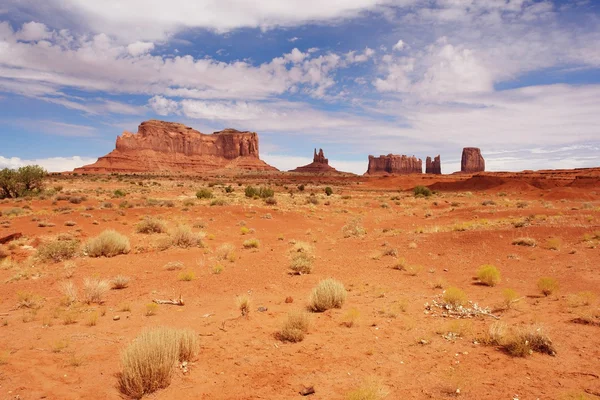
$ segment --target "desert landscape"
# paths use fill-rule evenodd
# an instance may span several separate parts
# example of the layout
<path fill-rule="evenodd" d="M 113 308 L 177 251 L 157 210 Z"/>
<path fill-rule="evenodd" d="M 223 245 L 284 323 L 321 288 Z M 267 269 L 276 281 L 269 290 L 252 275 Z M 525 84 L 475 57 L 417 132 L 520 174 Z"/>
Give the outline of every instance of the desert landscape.
<path fill-rule="evenodd" d="M 259 159 L 257 133 L 226 130 L 207 136 L 181 124 L 146 121 L 135 134 L 127 132 L 117 139 L 115 150 L 92 165 L 42 178 L 42 184 L 16 196 L 7 191 L 0 202 L 0 397 L 8 399 L 155 398 L 200 399 L 407 399 L 600 399 L 600 309 L 598 264 L 600 259 L 600 168 L 488 173 L 479 149 L 467 148 L 463 153 L 463 173 L 441 175 L 439 157 L 428 157 L 425 175 L 421 159 L 397 155 L 370 157 L 363 176 L 336 171 L 316 148 L 312 163 L 290 172 L 280 172 Z"/>

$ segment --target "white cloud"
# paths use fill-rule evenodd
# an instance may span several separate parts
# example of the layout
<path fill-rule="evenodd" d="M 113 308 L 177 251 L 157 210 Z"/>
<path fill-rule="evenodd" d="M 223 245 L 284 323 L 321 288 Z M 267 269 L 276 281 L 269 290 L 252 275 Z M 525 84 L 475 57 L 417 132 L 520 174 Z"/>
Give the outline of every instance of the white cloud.
<path fill-rule="evenodd" d="M 150 42 L 145 42 L 137 41 L 133 43 L 132 43 L 127 46 L 127 49 L 130 55 L 136 57 L 147 53 L 153 49 L 154 49 L 154 43 Z"/>
<path fill-rule="evenodd" d="M 297 37 L 296 37 L 291 37 L 293 38 L 289 38 L 288 41 L 294 43 L 292 42 L 296 42 L 296 41 L 301 39 Z"/>
<path fill-rule="evenodd" d="M 155 113 L 159 115 L 164 116 L 171 114 L 177 114 L 179 110 L 179 105 L 176 101 L 160 96 L 153 96 L 149 101 L 149 106 L 153 109 Z"/>
<path fill-rule="evenodd" d="M 51 37 L 51 33 L 45 24 L 32 21 L 23 24 L 21 30 L 16 33 L 16 37 L 20 40 L 27 41 L 37 41 L 50 38 Z"/>
<path fill-rule="evenodd" d="M 398 42 L 393 46 L 393 50 L 401 51 L 402 50 L 405 48 L 405 44 L 403 40 L 398 40 Z"/>
<path fill-rule="evenodd" d="M 16 157 L 7 158 L 0 155 L 0 168 L 9 168 L 13 169 L 28 165 L 39 165 L 46 169 L 49 172 L 60 172 L 71 171 L 78 167 L 96 162 L 97 158 L 82 157 L 78 156 L 66 157 L 58 157 L 34 159 L 23 159 Z"/>

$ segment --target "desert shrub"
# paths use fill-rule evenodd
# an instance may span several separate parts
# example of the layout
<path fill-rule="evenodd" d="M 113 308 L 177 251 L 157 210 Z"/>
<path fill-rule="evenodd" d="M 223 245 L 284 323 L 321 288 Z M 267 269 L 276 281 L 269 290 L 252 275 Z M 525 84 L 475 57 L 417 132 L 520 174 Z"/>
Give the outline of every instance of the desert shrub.
<path fill-rule="evenodd" d="M 208 189 L 202 188 L 196 192 L 196 197 L 199 199 L 210 199 L 214 196 L 213 195 L 212 191 Z"/>
<path fill-rule="evenodd" d="M 258 191 L 255 187 L 251 186 L 247 186 L 245 189 L 245 196 L 249 198 L 253 198 L 258 196 Z"/>
<path fill-rule="evenodd" d="M 229 243 L 225 243 L 220 246 L 220 247 L 216 249 L 215 256 L 216 254 L 217 259 L 222 260 L 227 260 L 233 263 L 236 259 L 235 249 L 233 245 Z"/>
<path fill-rule="evenodd" d="M 183 248 L 196 247 L 201 247 L 203 235 L 200 233 L 194 233 L 190 227 L 186 225 L 179 225 L 170 232 L 171 245 Z"/>
<path fill-rule="evenodd" d="M 29 291 L 19 291 L 17 294 L 17 308 L 37 309 L 42 308 L 43 298 Z"/>
<path fill-rule="evenodd" d="M 76 225 L 76 222 L 74 221 L 68 220 L 70 221 L 65 221 L 64 225 L 68 227 L 72 227 Z"/>
<path fill-rule="evenodd" d="M 223 199 L 219 198 L 211 201 L 210 206 L 223 206 L 227 205 L 227 202 Z"/>
<path fill-rule="evenodd" d="M 282 341 L 287 341 L 295 343 L 303 340 L 310 324 L 309 317 L 307 313 L 300 311 L 294 311 L 289 313 L 280 331 L 277 332 L 277 338 Z"/>
<path fill-rule="evenodd" d="M 344 237 L 346 238 L 354 236 L 357 237 L 365 236 L 366 232 L 365 228 L 361 225 L 361 221 L 358 217 L 351 220 L 345 225 L 342 228 L 342 232 Z"/>
<path fill-rule="evenodd" d="M 484 206 L 492 205 L 496 205 L 496 202 L 492 200 L 486 200 L 481 203 Z"/>
<path fill-rule="evenodd" d="M 243 225 L 240 229 L 240 233 L 243 235 L 245 235 L 249 233 L 250 233 L 250 229 L 248 227 L 244 226 Z"/>
<path fill-rule="evenodd" d="M 342 324 L 346 326 L 346 327 L 350 327 L 355 326 L 358 322 L 360 315 L 359 309 L 354 308 L 349 309 L 344 315 L 342 319 Z"/>
<path fill-rule="evenodd" d="M 413 193 L 415 197 L 429 197 L 432 195 L 432 191 L 427 187 L 419 185 L 413 189 Z"/>
<path fill-rule="evenodd" d="M 501 346 L 511 355 L 517 357 L 524 357 L 536 352 L 555 356 L 556 350 L 551 340 L 543 331 L 541 327 L 535 326 L 517 327 L 509 331 L 506 330 L 497 332 L 493 343 Z"/>
<path fill-rule="evenodd" d="M 535 239 L 527 237 L 521 237 L 513 240 L 512 243 L 513 245 L 526 246 L 532 247 L 536 246 L 537 243 Z"/>
<path fill-rule="evenodd" d="M 512 307 L 512 303 L 513 304 L 519 300 L 519 296 L 517 292 L 515 290 L 508 288 L 507 288 L 502 291 L 503 297 L 503 302 L 504 306 L 508 309 Z"/>
<path fill-rule="evenodd" d="M 243 247 L 247 249 L 254 248 L 259 248 L 260 246 L 260 242 L 258 239 L 254 238 L 253 239 L 249 239 L 244 241 L 243 243 Z"/>
<path fill-rule="evenodd" d="M 113 230 L 105 230 L 99 235 L 91 239 L 86 243 L 84 251 L 89 257 L 99 257 L 103 256 L 108 257 L 112 257 L 121 254 L 127 254 L 130 250 L 130 246 L 129 239 L 125 236 Z"/>
<path fill-rule="evenodd" d="M 341 307 L 345 301 L 347 294 L 346 290 L 343 284 L 336 280 L 330 278 L 321 281 L 313 289 L 309 298 L 309 310 L 316 312 L 322 312 L 332 308 L 341 308 Z"/>
<path fill-rule="evenodd" d="M 148 303 L 146 306 L 145 316 L 153 316 L 157 314 L 158 308 L 159 308 L 157 303 Z"/>
<path fill-rule="evenodd" d="M 247 186 L 245 189 L 245 196 L 249 198 L 253 198 L 258 197 L 265 199 L 274 196 L 274 192 L 271 188 L 265 187 L 256 188 L 252 186 Z"/>
<path fill-rule="evenodd" d="M 188 272 L 183 272 L 179 274 L 178 279 L 181 281 L 191 281 L 195 279 L 195 273 L 192 271 L 186 271 Z"/>
<path fill-rule="evenodd" d="M 316 197 L 313 192 L 308 198 L 307 196 L 306 202 L 307 204 L 318 205 L 319 203 L 319 201 L 317 197 Z"/>
<path fill-rule="evenodd" d="M 79 247 L 79 241 L 72 239 L 62 240 L 56 239 L 52 241 L 38 246 L 37 254 L 38 258 L 43 261 L 48 261 L 59 262 L 73 258 L 76 254 Z"/>
<path fill-rule="evenodd" d="M 326 195 L 329 196 L 331 196 L 333 193 L 333 191 L 331 187 L 327 186 L 324 190 Z"/>
<path fill-rule="evenodd" d="M 250 313 L 251 301 L 250 297 L 246 295 L 236 296 L 236 305 L 239 310 L 240 310 L 242 316 L 246 316 Z"/>
<path fill-rule="evenodd" d="M 457 307 L 465 305 L 467 300 L 466 294 L 460 289 L 455 287 L 450 287 L 444 291 L 443 298 L 445 303 L 454 307 Z"/>
<path fill-rule="evenodd" d="M 126 276 L 120 275 L 116 275 L 111 281 L 111 288 L 115 290 L 118 290 L 123 289 L 128 287 L 130 280 L 130 278 Z"/>
<path fill-rule="evenodd" d="M 314 258 L 314 251 L 311 245 L 307 243 L 303 242 L 297 242 L 294 246 L 290 251 L 290 269 L 294 272 L 298 274 L 310 274 L 312 271 L 312 266 Z"/>
<path fill-rule="evenodd" d="M 118 198 L 125 197 L 126 195 L 126 193 L 122 190 L 118 189 L 113 192 L 114 197 Z"/>
<path fill-rule="evenodd" d="M 135 228 L 137 233 L 149 234 L 156 233 L 161 233 L 166 232 L 166 226 L 165 222 L 156 218 L 150 217 L 145 217 L 143 220 L 136 224 Z"/>
<path fill-rule="evenodd" d="M 557 281 L 553 278 L 549 277 L 541 277 L 538 281 L 537 285 L 539 290 L 546 296 L 547 296 L 553 293 L 557 290 L 559 286 Z"/>
<path fill-rule="evenodd" d="M 64 296 L 65 301 L 66 305 L 70 305 L 76 302 L 78 298 L 77 288 L 73 282 L 71 281 L 66 281 L 61 283 L 61 290 Z"/>
<path fill-rule="evenodd" d="M 559 250 L 561 246 L 561 240 L 558 238 L 551 238 L 546 241 L 546 248 L 550 250 Z"/>
<path fill-rule="evenodd" d="M 388 396 L 388 392 L 381 382 L 377 379 L 373 378 L 369 378 L 364 381 L 359 387 L 347 393 L 345 400 L 383 400 Z"/>
<path fill-rule="evenodd" d="M 83 286 L 83 298 L 84 302 L 89 304 L 93 303 L 102 304 L 104 300 L 103 299 L 104 294 L 108 291 L 110 287 L 110 283 L 106 280 L 102 280 L 98 278 L 85 278 Z"/>
<path fill-rule="evenodd" d="M 496 267 L 492 265 L 482 265 L 477 273 L 477 277 L 480 282 L 485 285 L 490 286 L 495 286 L 499 282 L 500 278 L 500 273 Z"/>
<path fill-rule="evenodd" d="M 79 196 L 70 196 L 68 200 L 71 204 L 80 204 L 84 201 L 83 197 Z"/>
<path fill-rule="evenodd" d="M 25 213 L 25 210 L 21 208 L 17 207 L 13 207 L 13 208 L 6 209 L 2 211 L 2 216 L 8 217 L 11 216 L 17 216 L 21 215 Z"/>
<path fill-rule="evenodd" d="M 41 167 L 37 165 L 31 165 L 27 166 L 21 167 L 16 170 L 5 168 L 0 171 L 0 199 L 9 198 L 14 198 L 41 193 L 43 189 L 43 183 L 44 179 L 47 175 L 47 172 Z"/>
<path fill-rule="evenodd" d="M 121 354 L 121 371 L 119 375 L 119 387 L 122 393 L 133 398 L 140 398 L 144 395 L 166 387 L 170 384 L 176 361 L 191 361 L 197 353 L 198 343 L 195 333 L 189 330 L 180 330 L 163 327 L 145 329 Z"/>
<path fill-rule="evenodd" d="M 226 186 L 228 187 L 225 187 L 225 192 L 228 193 L 232 193 L 234 192 L 234 188 L 230 185 Z"/>
<path fill-rule="evenodd" d="M 300 191 L 304 191 L 305 189 L 305 185 L 303 184 L 301 184 L 297 186 L 297 189 Z"/>
<path fill-rule="evenodd" d="M 277 199 L 276 201 L 275 197 L 269 197 L 264 200 L 266 205 L 277 205 Z"/>

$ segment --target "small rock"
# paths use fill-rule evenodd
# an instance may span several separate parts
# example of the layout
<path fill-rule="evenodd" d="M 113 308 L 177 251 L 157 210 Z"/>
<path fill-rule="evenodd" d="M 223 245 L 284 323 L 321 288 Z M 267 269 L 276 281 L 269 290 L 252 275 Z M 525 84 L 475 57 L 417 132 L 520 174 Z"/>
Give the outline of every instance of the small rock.
<path fill-rule="evenodd" d="M 113 320 L 115 321 L 120 320 L 120 316 L 119 315 L 115 315 L 114 317 L 113 315 Z"/>
<path fill-rule="evenodd" d="M 257 310 L 260 312 L 264 312 L 268 311 L 268 308 L 266 307 L 261 306 L 260 308 L 259 306 Z"/>
<path fill-rule="evenodd" d="M 293 299 L 291 296 L 288 296 L 287 298 L 286 296 L 285 303 L 293 303 L 294 300 Z"/>

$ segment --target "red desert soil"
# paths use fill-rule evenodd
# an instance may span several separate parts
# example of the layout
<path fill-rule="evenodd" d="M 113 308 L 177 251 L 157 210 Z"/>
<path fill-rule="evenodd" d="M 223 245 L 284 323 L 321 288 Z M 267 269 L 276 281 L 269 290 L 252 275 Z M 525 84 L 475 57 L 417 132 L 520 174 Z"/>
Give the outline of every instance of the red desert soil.
<path fill-rule="evenodd" d="M 122 399 L 117 384 L 121 352 L 146 326 L 188 327 L 199 334 L 200 352 L 185 375 L 178 367 L 171 385 L 147 398 L 174 399 L 297 399 L 302 385 L 315 387 L 314 399 L 342 399 L 365 380 L 375 376 L 390 393 L 387 399 L 592 399 L 600 397 L 600 326 L 573 323 L 576 317 L 599 318 L 600 194 L 597 170 L 484 175 L 362 177 L 292 176 L 280 174 L 222 178 L 143 178 L 132 176 L 56 176 L 49 179 L 46 187 L 64 186 L 61 192 L 44 199 L 5 200 L 0 203 L 0 238 L 19 231 L 24 237 L 0 247 L 6 258 L 0 265 L 0 399 Z M 508 327 L 540 325 L 555 344 L 557 356 L 535 353 L 526 357 L 512 357 L 499 347 L 481 343 L 495 319 L 486 315 L 460 319 L 439 316 L 439 310 L 428 311 L 425 306 L 451 286 L 461 288 L 470 300 L 490 309 Z M 283 343 L 275 337 L 289 311 L 305 309 L 311 289 L 322 279 L 331 277 L 343 282 L 349 294 L 342 308 L 310 314 L 311 326 L 303 342 Z M 85 277 L 112 278 L 119 274 L 132 278 L 127 289 L 107 291 L 103 304 L 64 304 L 61 283 L 72 280 L 81 292 Z M 148 215 L 162 219 L 171 230 L 178 224 L 193 226 L 193 232 L 204 232 L 203 247 L 157 249 L 169 234 L 136 234 L 135 225 Z M 83 242 L 107 229 L 116 230 L 131 239 L 131 253 L 110 258 L 90 258 L 82 254 Z M 82 242 L 78 255 L 66 262 L 43 262 L 36 259 L 36 247 L 66 234 Z M 311 275 L 290 275 L 289 254 L 295 240 L 312 244 L 316 257 Z M 473 278 L 482 264 L 494 264 L 502 277 L 497 287 L 480 286 Z M 276 205 L 243 196 L 247 184 L 271 186 L 275 191 Z M 170 299 L 182 295 L 186 306 L 159 305 L 156 315 L 146 317 L 146 307 L 154 299 Z M 546 297 L 536 288 L 539 277 L 556 278 L 560 289 Z M 252 302 L 250 315 L 241 318 L 235 303 L 237 295 L 249 295 Z M 28 292 L 36 296 L 41 308 L 17 308 L 20 296 Z M 205 186 L 226 204 L 210 206 L 214 199 L 197 200 L 194 193 Z M 509 309 L 500 308 L 505 288 L 514 289 L 520 299 Z M 366 231 L 366 235 L 345 237 L 343 227 L 355 219 Z M 431 186 L 439 191 L 428 198 L 415 198 L 410 189 L 416 185 Z M 230 260 L 217 260 L 219 246 L 233 244 L 236 256 Z M 517 237 L 535 238 L 535 248 L 511 245 Z M 251 237 L 260 240 L 259 249 L 244 249 L 243 242 Z M 190 270 L 196 275 L 192 281 L 180 281 L 177 276 Z M 182 270 L 166 270 L 166 263 L 182 262 Z M 404 258 L 409 271 L 393 269 Z M 69 197 L 85 197 L 80 204 L 71 204 Z M 325 197 L 324 186 L 332 186 L 334 194 Z M 127 196 L 114 198 L 117 188 Z M 318 204 L 307 202 L 313 192 Z M 342 322 L 356 318 L 351 328 Z M 87 324 L 97 314 L 96 326 Z M 224 192 L 230 184 L 234 193 Z M 250 230 L 243 236 L 242 225 Z"/>

